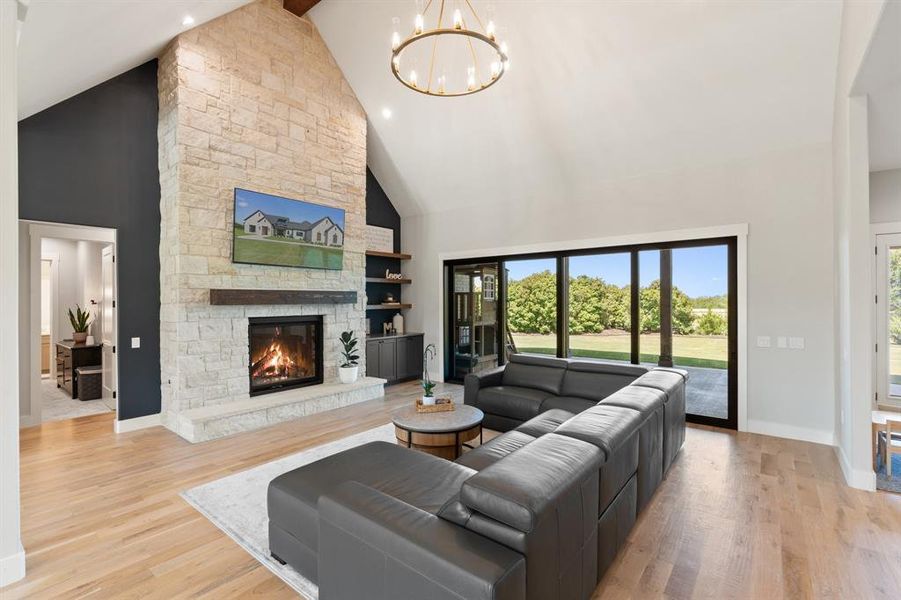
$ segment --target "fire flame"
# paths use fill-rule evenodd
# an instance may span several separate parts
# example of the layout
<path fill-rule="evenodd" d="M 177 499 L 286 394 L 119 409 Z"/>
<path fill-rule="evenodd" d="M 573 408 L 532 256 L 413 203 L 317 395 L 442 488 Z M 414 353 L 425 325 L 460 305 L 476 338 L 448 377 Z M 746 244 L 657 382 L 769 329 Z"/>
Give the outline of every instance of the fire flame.
<path fill-rule="evenodd" d="M 254 377 L 285 377 L 289 376 L 289 371 L 298 364 L 283 349 L 280 343 L 275 341 L 264 351 L 260 359 L 261 363 L 256 368 L 253 373 Z"/>

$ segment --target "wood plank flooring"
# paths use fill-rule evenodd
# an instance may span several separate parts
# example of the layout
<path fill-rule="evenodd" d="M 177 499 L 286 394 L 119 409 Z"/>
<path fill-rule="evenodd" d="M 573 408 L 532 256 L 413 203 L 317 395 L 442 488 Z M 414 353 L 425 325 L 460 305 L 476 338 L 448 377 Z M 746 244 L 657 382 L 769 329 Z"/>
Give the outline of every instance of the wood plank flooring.
<path fill-rule="evenodd" d="M 195 446 L 161 427 L 115 436 L 109 414 L 45 424 L 21 431 L 22 529 L 27 555 L 27 578 L 0 591 L 3 600 L 18 598 L 293 598 L 296 594 L 179 497 L 180 491 L 280 457 L 386 423 L 392 411 L 408 404 L 420 389 L 413 383 L 389 388 L 386 398 Z M 844 485 L 832 447 L 691 426 L 685 448 L 593 597 L 597 600 L 628 598 L 897 598 L 901 592 L 901 495 L 859 492 Z M 459 385 L 444 389 L 459 396 Z"/>

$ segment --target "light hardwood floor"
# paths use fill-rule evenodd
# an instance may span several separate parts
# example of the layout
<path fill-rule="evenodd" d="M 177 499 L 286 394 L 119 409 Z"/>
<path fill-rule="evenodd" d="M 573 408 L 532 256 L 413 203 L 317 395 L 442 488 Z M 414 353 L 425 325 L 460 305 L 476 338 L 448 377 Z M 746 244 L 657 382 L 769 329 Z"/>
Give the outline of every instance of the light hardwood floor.
<path fill-rule="evenodd" d="M 387 398 L 196 446 L 159 427 L 116 436 L 112 431 L 112 414 L 102 414 L 23 430 L 21 435 L 22 525 L 28 573 L 24 580 L 0 591 L 3 600 L 18 598 L 291 598 L 294 593 L 179 497 L 179 491 L 295 452 L 388 422 L 391 411 L 408 404 L 419 390 L 414 383 L 389 388 Z M 682 454 L 634 529 L 625 548 L 595 593 L 595 598 L 899 598 L 901 588 L 901 495 L 855 491 L 845 486 L 831 447 L 691 426 Z M 446 388 L 459 395 L 461 387 Z"/>

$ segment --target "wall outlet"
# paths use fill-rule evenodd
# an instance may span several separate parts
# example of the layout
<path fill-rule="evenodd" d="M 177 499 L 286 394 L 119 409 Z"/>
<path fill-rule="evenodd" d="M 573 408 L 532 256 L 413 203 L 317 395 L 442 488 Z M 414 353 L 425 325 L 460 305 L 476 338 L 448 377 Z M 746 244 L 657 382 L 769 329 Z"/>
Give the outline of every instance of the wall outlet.
<path fill-rule="evenodd" d="M 784 336 L 778 336 L 777 339 L 777 343 L 776 341 L 777 348 L 783 348 L 781 349 L 787 348 L 788 344 L 787 343 L 787 338 Z"/>
<path fill-rule="evenodd" d="M 805 339 L 802 337 L 789 337 L 789 347 L 792 349 L 805 349 Z"/>
<path fill-rule="evenodd" d="M 134 349 L 140 348 L 141 341 L 140 337 L 132 337 L 131 340 L 131 348 Z"/>
<path fill-rule="evenodd" d="M 771 345 L 771 340 L 770 336 L 757 336 L 757 347 L 762 348 L 769 348 Z"/>

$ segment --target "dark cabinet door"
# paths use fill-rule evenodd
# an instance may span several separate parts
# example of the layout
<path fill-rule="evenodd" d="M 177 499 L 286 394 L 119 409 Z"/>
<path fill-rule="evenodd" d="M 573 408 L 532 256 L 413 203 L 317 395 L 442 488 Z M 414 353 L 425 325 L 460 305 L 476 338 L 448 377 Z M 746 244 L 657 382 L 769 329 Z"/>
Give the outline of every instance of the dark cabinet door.
<path fill-rule="evenodd" d="M 397 378 L 396 371 L 396 340 L 391 339 L 387 340 L 380 340 L 379 355 L 379 377 L 392 381 Z"/>
<path fill-rule="evenodd" d="M 422 335 L 408 337 L 407 358 L 407 367 L 408 377 L 420 377 L 422 371 L 423 337 Z"/>
<path fill-rule="evenodd" d="M 378 340 L 366 341 L 366 375 L 372 377 L 380 377 L 379 372 L 379 357 L 380 351 L 379 347 L 380 341 Z"/>
<path fill-rule="evenodd" d="M 409 338 L 401 337 L 396 340 L 396 379 L 400 380 L 409 377 L 408 368 L 408 346 Z"/>

